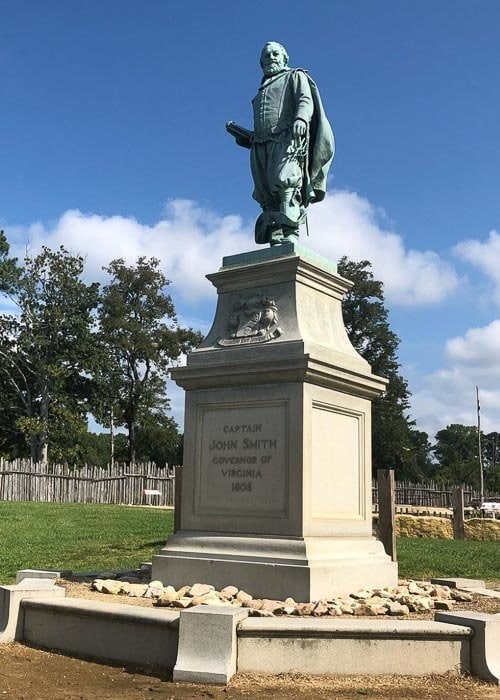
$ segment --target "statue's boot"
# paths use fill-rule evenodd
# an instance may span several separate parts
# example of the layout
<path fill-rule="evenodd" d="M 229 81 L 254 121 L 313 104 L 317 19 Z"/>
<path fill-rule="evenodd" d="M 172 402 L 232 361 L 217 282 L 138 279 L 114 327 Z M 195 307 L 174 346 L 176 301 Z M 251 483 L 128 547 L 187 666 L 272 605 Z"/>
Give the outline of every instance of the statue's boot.
<path fill-rule="evenodd" d="M 261 244 L 268 243 L 272 246 L 281 244 L 283 237 L 283 233 L 282 226 L 279 220 L 281 215 L 276 211 L 268 211 L 266 210 L 261 213 L 256 222 L 255 227 L 255 242 Z"/>
<path fill-rule="evenodd" d="M 299 239 L 299 232 L 298 228 L 284 227 L 283 230 L 283 234 L 282 238 L 280 242 L 283 243 L 291 242 L 292 243 L 297 243 Z"/>
<path fill-rule="evenodd" d="M 283 238 L 284 232 L 281 227 L 275 229 L 270 232 L 269 239 L 270 246 L 273 246 L 281 244 L 283 242 Z"/>

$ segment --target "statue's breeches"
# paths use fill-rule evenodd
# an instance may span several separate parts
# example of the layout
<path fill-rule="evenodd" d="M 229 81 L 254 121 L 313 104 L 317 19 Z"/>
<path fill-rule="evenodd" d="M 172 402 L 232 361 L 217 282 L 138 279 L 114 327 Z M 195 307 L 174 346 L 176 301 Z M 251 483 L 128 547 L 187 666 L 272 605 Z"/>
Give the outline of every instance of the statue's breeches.
<path fill-rule="evenodd" d="M 251 169 L 254 182 L 253 198 L 259 203 L 264 210 L 274 210 L 279 209 L 279 204 L 285 190 L 295 189 L 300 192 L 302 181 L 302 172 L 300 164 L 294 154 L 294 150 L 290 141 L 267 141 L 254 143 L 251 152 Z"/>

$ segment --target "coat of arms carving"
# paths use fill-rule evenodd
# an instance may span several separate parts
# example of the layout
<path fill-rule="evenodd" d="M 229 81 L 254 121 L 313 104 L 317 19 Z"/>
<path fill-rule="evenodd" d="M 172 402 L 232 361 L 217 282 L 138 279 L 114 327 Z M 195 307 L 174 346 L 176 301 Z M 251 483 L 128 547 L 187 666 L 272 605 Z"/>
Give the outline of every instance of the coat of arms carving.
<path fill-rule="evenodd" d="M 227 324 L 228 336 L 217 341 L 220 346 L 227 346 L 267 342 L 281 335 L 282 331 L 278 324 L 278 313 L 276 301 L 265 295 L 254 295 L 238 299 L 233 306 Z"/>

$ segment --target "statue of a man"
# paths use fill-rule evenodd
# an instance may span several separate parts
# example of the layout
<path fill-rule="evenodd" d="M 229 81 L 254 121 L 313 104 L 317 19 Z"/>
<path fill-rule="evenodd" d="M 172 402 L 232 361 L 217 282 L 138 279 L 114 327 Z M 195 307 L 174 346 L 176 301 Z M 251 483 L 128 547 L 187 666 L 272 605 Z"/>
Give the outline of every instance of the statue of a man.
<path fill-rule="evenodd" d="M 325 196 L 327 174 L 334 155 L 334 140 L 332 130 L 325 115 L 316 84 L 303 69 L 289 69 L 288 55 L 284 47 L 276 42 L 268 42 L 262 50 L 260 62 L 264 75 L 257 94 L 253 100 L 254 126 L 253 132 L 228 122 L 225 127 L 236 139 L 237 144 L 251 149 L 251 169 L 254 182 L 253 196 L 263 210 L 255 225 L 255 239 L 257 243 L 270 243 L 271 246 L 298 239 L 299 226 L 305 219 L 308 204 L 322 200 Z"/>

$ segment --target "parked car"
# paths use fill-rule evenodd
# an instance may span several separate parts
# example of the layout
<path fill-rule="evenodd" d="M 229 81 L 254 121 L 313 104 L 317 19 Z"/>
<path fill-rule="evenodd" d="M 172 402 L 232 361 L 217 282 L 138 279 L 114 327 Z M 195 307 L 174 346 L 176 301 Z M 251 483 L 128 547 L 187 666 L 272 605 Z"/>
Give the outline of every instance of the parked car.
<path fill-rule="evenodd" d="M 483 516 L 495 518 L 500 518 L 500 499 L 493 499 L 486 501 L 482 502 L 480 508 Z"/>

